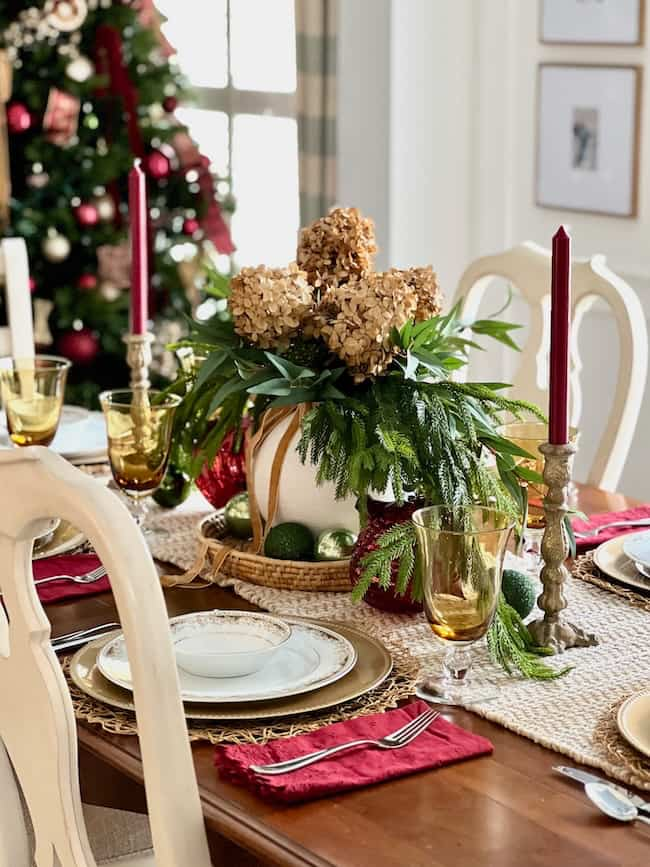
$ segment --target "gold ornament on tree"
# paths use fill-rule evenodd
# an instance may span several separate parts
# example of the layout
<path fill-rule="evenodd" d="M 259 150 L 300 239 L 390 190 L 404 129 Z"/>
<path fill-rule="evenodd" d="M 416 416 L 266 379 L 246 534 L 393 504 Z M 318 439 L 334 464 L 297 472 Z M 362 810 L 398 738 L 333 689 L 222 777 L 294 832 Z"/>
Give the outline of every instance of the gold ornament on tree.
<path fill-rule="evenodd" d="M 65 236 L 61 234 L 54 228 L 49 228 L 46 237 L 42 243 L 42 250 L 45 257 L 50 263 L 61 263 L 69 256 L 71 249 L 71 245 L 69 239 Z"/>
<path fill-rule="evenodd" d="M 373 269 L 374 256 L 377 251 L 373 220 L 363 217 L 357 208 L 338 208 L 332 210 L 329 214 L 301 230 L 297 254 L 297 263 L 307 274 L 308 281 L 315 287 L 325 289 L 338 286 L 365 275 Z"/>
<path fill-rule="evenodd" d="M 103 191 L 92 197 L 91 202 L 96 208 L 99 218 L 103 222 L 111 222 L 115 219 L 116 211 L 115 203 L 112 197 L 109 193 Z"/>
<path fill-rule="evenodd" d="M 47 0 L 43 8 L 45 19 L 48 25 L 57 31 L 67 33 L 79 29 L 84 22 L 88 13 L 88 9 L 86 0 Z"/>
<path fill-rule="evenodd" d="M 229 304 L 236 333 L 264 349 L 284 347 L 288 345 L 290 338 L 298 334 L 313 312 L 313 291 L 307 280 L 307 275 L 294 262 L 286 268 L 272 268 L 261 266 L 243 268 L 231 281 L 231 292 Z"/>

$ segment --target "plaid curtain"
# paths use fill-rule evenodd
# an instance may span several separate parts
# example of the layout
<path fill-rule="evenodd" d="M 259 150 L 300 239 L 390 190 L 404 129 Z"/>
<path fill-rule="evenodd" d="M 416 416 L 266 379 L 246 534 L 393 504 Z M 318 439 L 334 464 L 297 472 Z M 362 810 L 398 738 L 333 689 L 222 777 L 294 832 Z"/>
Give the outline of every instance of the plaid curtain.
<path fill-rule="evenodd" d="M 336 58 L 337 0 L 296 0 L 297 72 L 297 111 L 299 146 L 300 199 L 301 225 L 306 225 L 327 213 L 334 203 L 336 196 Z"/>

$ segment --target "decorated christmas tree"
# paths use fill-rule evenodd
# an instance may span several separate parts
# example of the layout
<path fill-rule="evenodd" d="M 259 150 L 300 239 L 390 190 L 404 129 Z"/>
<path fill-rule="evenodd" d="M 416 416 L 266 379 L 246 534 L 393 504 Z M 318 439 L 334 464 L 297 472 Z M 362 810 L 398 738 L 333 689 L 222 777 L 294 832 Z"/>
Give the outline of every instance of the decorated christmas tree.
<path fill-rule="evenodd" d="M 24 236 L 28 246 L 32 290 L 41 314 L 36 336 L 42 348 L 67 356 L 74 362 L 67 400 L 92 405 L 100 389 L 128 383 L 122 336 L 127 329 L 129 272 L 127 174 L 135 158 L 140 158 L 147 177 L 149 205 L 149 240 L 151 264 L 150 308 L 160 345 L 180 336 L 178 323 L 199 301 L 201 265 L 211 253 L 229 254 L 233 248 L 221 206 L 230 207 L 228 194 L 217 197 L 217 183 L 208 161 L 173 114 L 187 93 L 171 47 L 160 31 L 160 18 L 151 0 L 5 0 L 0 5 L 0 157 L 0 217 L 4 234 Z"/>

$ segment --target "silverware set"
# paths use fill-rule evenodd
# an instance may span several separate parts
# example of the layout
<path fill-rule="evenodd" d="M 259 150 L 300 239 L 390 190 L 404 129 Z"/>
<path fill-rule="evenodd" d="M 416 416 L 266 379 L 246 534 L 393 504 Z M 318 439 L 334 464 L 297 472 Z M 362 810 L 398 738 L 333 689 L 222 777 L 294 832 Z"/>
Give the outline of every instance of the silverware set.
<path fill-rule="evenodd" d="M 250 765 L 249 769 L 258 774 L 269 776 L 284 774 L 299 770 L 303 768 L 326 759 L 343 751 L 361 746 L 367 746 L 382 749 L 394 750 L 403 748 L 412 742 L 427 729 L 440 716 L 440 712 L 429 709 L 392 733 L 376 740 L 368 739 L 354 740 L 287 760 L 265 765 Z"/>
<path fill-rule="evenodd" d="M 120 628 L 120 624 L 116 622 L 110 622 L 59 636 L 51 640 L 51 645 L 56 652 L 77 648 L 116 629 Z"/>
<path fill-rule="evenodd" d="M 638 821 L 650 825 L 650 802 L 619 785 L 580 769 L 566 766 L 554 766 L 552 770 L 577 782 L 583 784 L 587 797 L 605 814 L 618 821 L 629 822 Z"/>

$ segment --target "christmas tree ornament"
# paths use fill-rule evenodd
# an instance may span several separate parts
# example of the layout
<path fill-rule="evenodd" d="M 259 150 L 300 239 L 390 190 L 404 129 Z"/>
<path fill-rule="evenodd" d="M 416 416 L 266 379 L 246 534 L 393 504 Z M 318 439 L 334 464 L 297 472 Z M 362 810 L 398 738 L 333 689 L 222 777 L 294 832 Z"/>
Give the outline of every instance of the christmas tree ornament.
<path fill-rule="evenodd" d="M 212 462 L 206 462 L 196 481 L 197 486 L 203 495 L 214 508 L 222 508 L 235 494 L 244 490 L 246 486 L 245 461 L 243 442 L 238 442 L 244 437 L 235 437 L 235 432 L 230 432 L 225 438 L 220 448 Z"/>
<path fill-rule="evenodd" d="M 360 533 L 350 560 L 350 576 L 353 587 L 358 582 L 364 570 L 363 561 L 367 555 L 378 548 L 378 541 L 384 533 L 396 524 L 409 521 L 414 511 L 422 506 L 421 500 L 399 505 L 392 503 L 382 503 L 370 500 L 368 505 L 369 517 L 368 523 Z M 411 586 L 409 585 L 405 594 L 401 596 L 396 593 L 394 586 L 399 568 L 399 560 L 393 560 L 391 567 L 391 586 L 386 590 L 375 581 L 363 597 L 365 602 L 378 609 L 395 613 L 416 613 L 423 610 L 422 602 L 414 601 L 411 594 Z"/>
<path fill-rule="evenodd" d="M 80 99 L 54 87 L 50 87 L 45 113 L 43 119 L 43 127 L 47 140 L 62 147 L 70 144 L 77 134 L 80 109 Z"/>
<path fill-rule="evenodd" d="M 339 528 L 325 531 L 319 535 L 314 548 L 314 553 L 316 561 L 335 561 L 345 559 L 351 556 L 353 550 L 357 540 L 357 535 L 348 530 Z"/>
<path fill-rule="evenodd" d="M 30 275 L 28 282 L 29 287 L 30 291 L 33 295 L 37 288 L 37 284 L 35 279 L 31 276 Z"/>
<path fill-rule="evenodd" d="M 174 96 L 166 96 L 162 103 L 163 109 L 168 113 L 172 113 L 177 109 L 178 105 L 178 99 Z"/>
<path fill-rule="evenodd" d="M 103 299 L 108 302 L 115 302 L 122 294 L 122 289 L 109 281 L 110 280 L 102 280 L 98 288 L 98 292 Z"/>
<path fill-rule="evenodd" d="M 95 73 L 95 69 L 94 65 L 90 59 L 82 54 L 68 62 L 65 68 L 65 72 L 68 78 L 78 83 L 84 83 L 90 79 Z"/>
<path fill-rule="evenodd" d="M 96 275 L 91 273 L 83 273 L 79 278 L 77 284 L 78 288 L 84 291 L 90 291 L 94 290 L 97 286 L 98 282 Z"/>
<path fill-rule="evenodd" d="M 23 103 L 17 102 L 13 102 L 8 105 L 6 111 L 7 126 L 10 133 L 15 134 L 23 133 L 29 130 L 33 124 L 32 116 L 28 109 Z"/>
<path fill-rule="evenodd" d="M 49 173 L 44 172 L 32 174 L 27 176 L 26 181 L 27 185 L 33 189 L 42 189 L 46 187 L 50 180 Z"/>
<path fill-rule="evenodd" d="M 186 218 L 183 222 L 182 229 L 183 233 L 189 236 L 193 236 L 197 232 L 200 230 L 200 225 L 199 221 L 195 218 Z"/>
<path fill-rule="evenodd" d="M 119 289 L 126 288 L 130 285 L 130 251 L 128 243 L 124 241 L 119 244 L 111 245 L 100 245 L 96 251 L 98 262 L 98 276 L 101 282 L 108 282 Z"/>
<path fill-rule="evenodd" d="M 93 197 L 92 203 L 98 211 L 99 219 L 103 222 L 111 222 L 115 219 L 116 211 L 115 201 L 111 195 L 107 193 L 103 193 Z"/>
<path fill-rule="evenodd" d="M 47 0 L 43 8 L 46 22 L 57 31 L 64 33 L 68 33 L 77 30 L 84 22 L 88 13 L 88 8 L 86 0 Z"/>
<path fill-rule="evenodd" d="M 77 221 L 81 227 L 88 228 L 96 225 L 100 219 L 97 207 L 93 203 L 85 202 L 74 208 L 74 214 Z"/>
<path fill-rule="evenodd" d="M 231 498 L 227 503 L 225 507 L 224 514 L 225 523 L 229 533 L 238 538 L 246 539 L 252 537 L 252 525 L 248 495 L 246 492 L 240 492 Z"/>
<path fill-rule="evenodd" d="M 69 330 L 60 335 L 57 341 L 57 350 L 75 364 L 84 365 L 90 364 L 96 357 L 100 349 L 100 345 L 98 337 L 96 333 L 87 327 L 83 327 L 78 330 Z"/>
<path fill-rule="evenodd" d="M 169 158 L 159 150 L 154 150 L 145 157 L 144 164 L 145 172 L 151 177 L 157 180 L 167 179 L 171 172 L 171 162 Z"/>
<path fill-rule="evenodd" d="M 59 263 L 65 261 L 69 255 L 71 250 L 71 245 L 69 239 L 65 236 L 57 232 L 57 230 L 50 228 L 45 238 L 42 243 L 42 251 L 46 259 L 52 263 Z"/>

